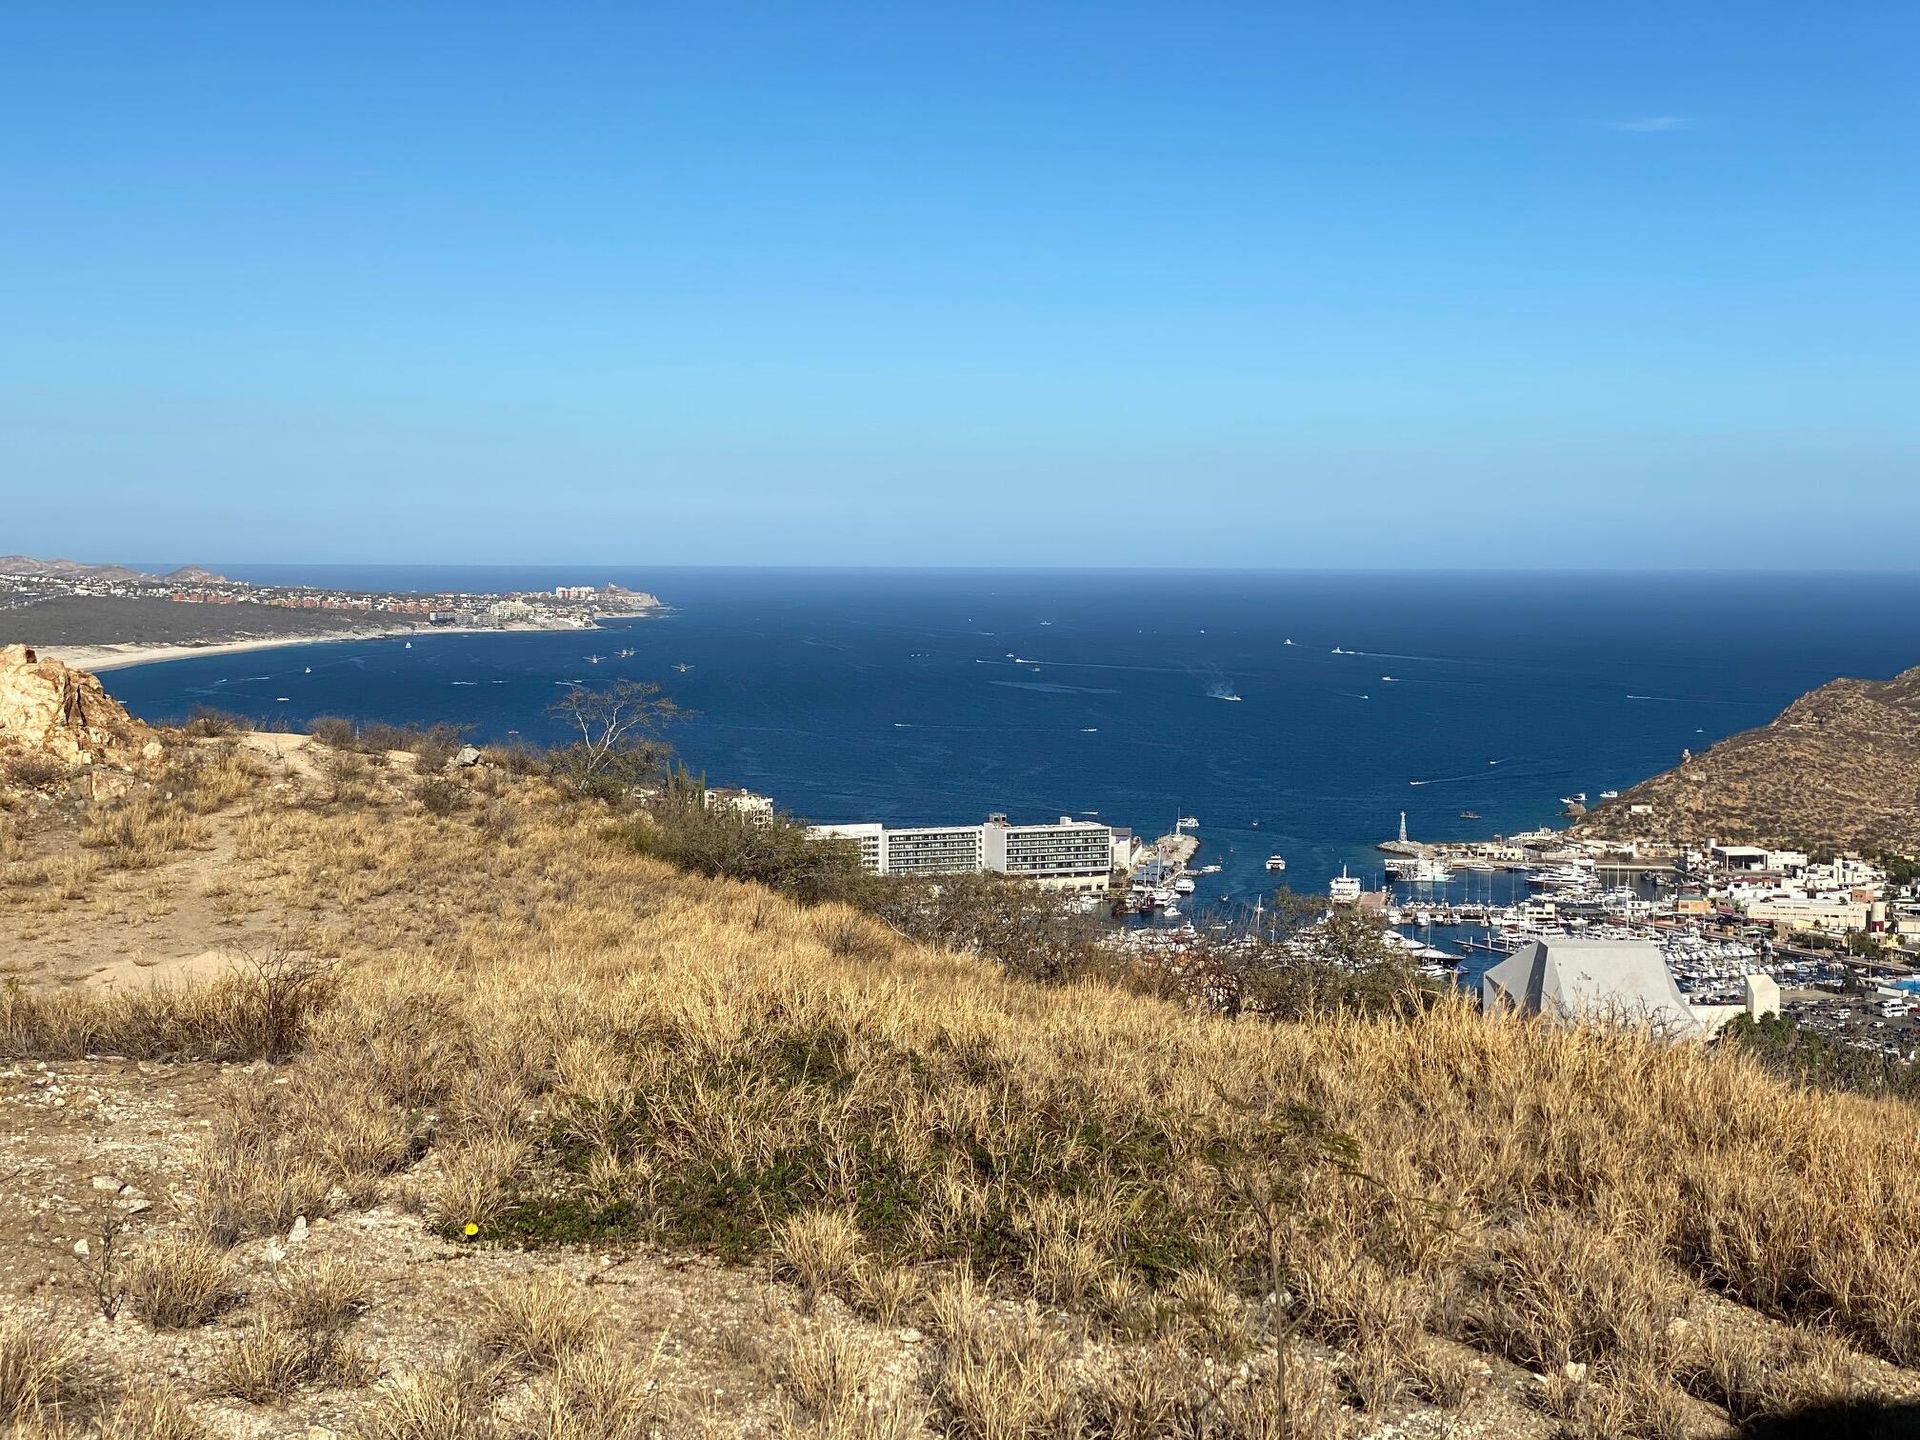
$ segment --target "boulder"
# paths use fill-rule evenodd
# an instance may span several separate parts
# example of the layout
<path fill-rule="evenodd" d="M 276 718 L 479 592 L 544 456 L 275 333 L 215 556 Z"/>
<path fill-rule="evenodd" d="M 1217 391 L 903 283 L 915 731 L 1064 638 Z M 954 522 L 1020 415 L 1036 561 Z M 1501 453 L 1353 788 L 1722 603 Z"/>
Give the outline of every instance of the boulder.
<path fill-rule="evenodd" d="M 0 750 L 43 756 L 74 768 L 101 763 L 119 766 L 132 764 L 156 737 L 106 693 L 95 675 L 71 668 L 55 658 L 39 658 L 30 646 L 0 646 Z"/>

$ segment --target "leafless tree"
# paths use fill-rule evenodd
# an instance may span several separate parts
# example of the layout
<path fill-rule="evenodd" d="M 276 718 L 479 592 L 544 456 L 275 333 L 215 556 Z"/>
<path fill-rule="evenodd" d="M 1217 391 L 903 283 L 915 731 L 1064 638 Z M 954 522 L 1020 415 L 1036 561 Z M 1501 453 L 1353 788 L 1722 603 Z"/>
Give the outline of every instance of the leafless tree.
<path fill-rule="evenodd" d="M 630 786 L 652 776 L 672 752 L 660 735 L 665 726 L 685 718 L 686 713 L 653 682 L 620 681 L 600 689 L 574 684 L 548 710 L 580 736 L 561 753 L 564 768 L 583 789 L 604 789 L 610 781 Z"/>

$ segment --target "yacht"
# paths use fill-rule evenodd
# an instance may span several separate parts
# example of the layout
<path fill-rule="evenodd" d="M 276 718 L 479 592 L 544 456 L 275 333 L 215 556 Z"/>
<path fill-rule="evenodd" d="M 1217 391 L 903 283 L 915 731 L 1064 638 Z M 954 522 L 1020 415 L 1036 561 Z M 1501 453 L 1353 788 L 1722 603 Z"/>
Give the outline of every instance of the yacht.
<path fill-rule="evenodd" d="M 1464 820 L 1478 821 L 1482 818 L 1479 813 L 1471 810 L 1463 810 L 1458 817 Z"/>
<path fill-rule="evenodd" d="M 1199 822 L 1197 818 L 1192 816 L 1178 817 L 1175 829 L 1197 829 Z"/>
<path fill-rule="evenodd" d="M 1559 798 L 1562 805 L 1585 804 L 1588 798 L 1586 792 L 1575 792 L 1572 796 Z"/>
<path fill-rule="evenodd" d="M 411 640 L 409 640 L 404 642 L 403 648 L 409 650 L 413 648 Z"/>
<path fill-rule="evenodd" d="M 1329 899 L 1335 903 L 1352 903 L 1358 901 L 1362 892 L 1361 881 L 1347 874 L 1347 869 L 1344 865 L 1341 874 L 1329 883 Z"/>
<path fill-rule="evenodd" d="M 673 668 L 679 673 L 687 673 L 693 668 L 690 664 L 683 662 L 675 664 Z"/>
<path fill-rule="evenodd" d="M 1287 863 L 1283 856 L 1276 854 L 1269 856 L 1265 863 L 1267 871 L 1274 873 L 1282 872 L 1286 869 Z"/>
<path fill-rule="evenodd" d="M 1183 877 L 1173 881 L 1172 888 L 1177 895 L 1192 895 L 1196 888 L 1195 882 L 1191 879 Z"/>
<path fill-rule="evenodd" d="M 1620 792 L 1617 790 L 1610 789 L 1601 791 L 1599 798 L 1603 801 L 1611 800 L 1619 798 Z"/>

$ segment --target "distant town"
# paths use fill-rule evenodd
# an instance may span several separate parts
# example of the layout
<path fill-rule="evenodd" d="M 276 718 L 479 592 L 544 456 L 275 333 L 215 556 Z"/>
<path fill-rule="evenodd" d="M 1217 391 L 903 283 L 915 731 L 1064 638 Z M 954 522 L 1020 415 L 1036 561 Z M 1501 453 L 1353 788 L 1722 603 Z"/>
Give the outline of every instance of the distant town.
<path fill-rule="evenodd" d="M 661 607 L 656 596 L 609 584 L 563 584 L 546 591 L 497 593 L 458 591 L 368 591 L 300 585 L 266 585 L 231 579 L 194 565 L 158 575 L 110 565 L 100 566 L 0 556 L 0 610 L 64 599 L 83 598 L 220 606 L 246 605 L 463 627 L 584 627 L 604 616 L 641 614 Z"/>

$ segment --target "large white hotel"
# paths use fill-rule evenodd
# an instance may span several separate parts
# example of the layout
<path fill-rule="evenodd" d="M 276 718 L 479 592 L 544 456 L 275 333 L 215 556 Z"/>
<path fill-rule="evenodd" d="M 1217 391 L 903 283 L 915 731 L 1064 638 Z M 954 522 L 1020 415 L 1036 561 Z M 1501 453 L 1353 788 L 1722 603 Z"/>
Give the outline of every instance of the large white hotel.
<path fill-rule="evenodd" d="M 812 826 L 809 833 L 817 838 L 841 838 L 857 842 L 865 869 L 882 875 L 934 875 L 996 872 L 1063 889 L 1104 890 L 1114 869 L 1126 869 L 1132 860 L 1133 839 L 1130 831 L 1063 816 L 1058 823 L 1016 825 L 997 815 L 978 825 L 894 828 L 875 823 Z"/>

